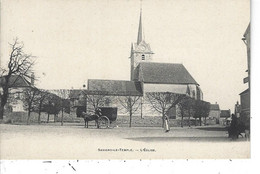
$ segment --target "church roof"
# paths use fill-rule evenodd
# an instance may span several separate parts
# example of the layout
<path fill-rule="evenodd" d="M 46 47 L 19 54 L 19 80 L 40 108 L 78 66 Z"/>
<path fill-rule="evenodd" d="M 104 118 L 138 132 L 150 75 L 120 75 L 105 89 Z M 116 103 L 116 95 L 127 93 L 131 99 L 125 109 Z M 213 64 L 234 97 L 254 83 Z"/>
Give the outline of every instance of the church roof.
<path fill-rule="evenodd" d="M 162 63 L 146 62 L 141 62 L 136 69 L 137 72 L 135 72 L 135 78 L 137 81 L 141 81 L 146 83 L 150 83 L 171 84 L 198 84 L 183 65 L 181 64 Z"/>
<path fill-rule="evenodd" d="M 116 80 L 103 80 L 93 79 L 89 79 L 88 82 L 88 90 L 91 91 L 103 91 L 101 92 L 107 95 L 126 96 L 130 95 L 131 96 L 142 96 L 142 92 L 141 83 L 139 82 L 130 81 Z"/>
<path fill-rule="evenodd" d="M 139 27 L 138 30 L 137 43 L 138 44 L 143 40 L 143 36 L 142 25 L 142 11 L 140 11 Z"/>

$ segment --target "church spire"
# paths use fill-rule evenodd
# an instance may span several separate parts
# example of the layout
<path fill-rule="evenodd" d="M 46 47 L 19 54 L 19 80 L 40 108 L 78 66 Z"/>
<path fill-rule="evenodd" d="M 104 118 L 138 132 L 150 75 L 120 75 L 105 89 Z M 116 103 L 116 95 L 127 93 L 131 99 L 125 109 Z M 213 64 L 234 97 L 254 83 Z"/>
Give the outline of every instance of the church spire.
<path fill-rule="evenodd" d="M 141 7 L 140 12 L 139 27 L 138 31 L 137 44 L 138 46 L 139 44 L 143 39 L 142 23 L 142 9 Z"/>

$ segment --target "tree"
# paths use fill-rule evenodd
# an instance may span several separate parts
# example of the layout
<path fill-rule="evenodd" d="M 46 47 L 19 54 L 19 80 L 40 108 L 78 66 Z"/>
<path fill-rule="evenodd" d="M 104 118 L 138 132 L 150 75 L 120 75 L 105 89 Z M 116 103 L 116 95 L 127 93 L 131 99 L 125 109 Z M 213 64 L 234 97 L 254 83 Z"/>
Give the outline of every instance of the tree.
<path fill-rule="evenodd" d="M 173 107 L 181 101 L 181 99 L 186 95 L 173 93 L 167 92 L 148 92 L 145 97 L 148 102 L 150 103 L 152 108 L 158 112 L 162 114 L 162 128 L 164 125 L 164 119 L 168 110 Z"/>
<path fill-rule="evenodd" d="M 37 106 L 36 110 L 38 111 L 38 122 L 40 125 L 41 121 L 41 113 L 43 110 L 44 103 L 45 104 L 47 104 L 47 98 L 49 94 L 47 91 L 43 90 L 39 90 L 39 92 L 37 96 L 36 95 L 37 101 Z"/>
<path fill-rule="evenodd" d="M 57 95 L 61 98 L 60 103 L 61 101 L 61 110 L 62 114 L 61 121 L 61 126 L 63 126 L 64 115 L 64 111 L 65 111 L 69 112 L 70 106 L 69 97 L 70 91 L 65 89 L 61 89 L 57 91 Z"/>
<path fill-rule="evenodd" d="M 3 79 L 1 83 L 2 93 L 0 93 L 1 100 L 0 109 L 0 119 L 3 119 L 4 109 L 5 106 L 7 102 L 9 94 L 9 89 L 13 87 L 17 79 L 11 82 L 10 79 L 13 75 L 19 75 L 16 77 L 22 76 L 29 77 L 29 74 L 31 74 L 33 65 L 34 65 L 33 56 L 29 54 L 24 53 L 23 50 L 23 43 L 18 42 L 18 40 L 16 37 L 13 44 L 10 44 L 11 48 L 9 59 L 7 66 L 7 69 L 1 69 L 1 79 Z"/>
<path fill-rule="evenodd" d="M 61 98 L 56 95 L 57 94 L 49 93 L 47 96 L 47 103 L 43 105 L 43 111 L 47 113 L 48 114 L 47 123 L 49 123 L 49 115 L 52 114 L 54 115 L 54 123 L 56 120 L 56 118 L 59 113 L 61 110 Z"/>
<path fill-rule="evenodd" d="M 28 112 L 27 122 L 28 126 L 30 122 L 30 118 L 31 112 L 36 110 L 37 106 L 37 95 L 38 95 L 40 91 L 36 88 L 28 88 L 23 91 L 24 95 L 23 100 L 23 102 L 25 110 L 29 111 Z"/>
<path fill-rule="evenodd" d="M 201 118 L 203 114 L 203 106 L 202 108 L 203 104 L 203 101 L 199 100 L 195 100 L 194 109 L 194 113 L 193 117 L 195 118 L 195 127 L 197 124 L 197 118 L 199 118 L 199 123 L 201 127 Z"/>
<path fill-rule="evenodd" d="M 206 119 L 209 115 L 210 109 L 210 103 L 209 102 L 201 101 L 202 102 L 201 106 L 202 104 L 202 117 L 204 117 L 204 119 L 205 123 L 204 123 L 206 126 Z"/>
<path fill-rule="evenodd" d="M 181 101 L 178 104 L 179 110 L 182 118 L 181 119 L 181 127 L 183 127 L 183 118 L 187 116 L 188 118 L 188 125 L 190 128 L 190 119 L 193 115 L 194 117 L 195 107 L 195 99 L 192 98 L 188 96 L 184 96 L 186 97 L 183 97 Z"/>
<path fill-rule="evenodd" d="M 104 106 L 107 98 L 109 98 L 108 96 L 101 94 L 87 94 L 85 95 L 86 99 L 86 103 L 88 107 L 87 110 L 87 112 L 89 108 L 90 109 L 90 113 L 91 112 L 95 111 L 98 107 L 103 106 Z"/>
<path fill-rule="evenodd" d="M 130 128 L 132 125 L 132 117 L 133 113 L 135 113 L 140 106 L 141 104 L 142 103 L 138 102 L 140 98 L 139 96 L 125 96 L 121 97 L 118 97 L 118 100 L 123 107 L 123 108 L 127 110 L 125 111 L 129 113 L 130 120 L 129 125 Z"/>

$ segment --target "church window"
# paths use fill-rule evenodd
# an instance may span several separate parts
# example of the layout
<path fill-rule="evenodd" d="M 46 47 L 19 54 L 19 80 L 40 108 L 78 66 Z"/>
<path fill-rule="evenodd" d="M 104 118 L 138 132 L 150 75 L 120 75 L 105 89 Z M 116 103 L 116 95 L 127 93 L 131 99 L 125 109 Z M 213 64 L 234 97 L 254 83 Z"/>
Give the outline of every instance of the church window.
<path fill-rule="evenodd" d="M 142 60 L 145 60 L 145 55 L 143 53 L 142 58 Z"/>
<path fill-rule="evenodd" d="M 193 90 L 192 93 L 192 97 L 195 98 L 195 90 Z"/>

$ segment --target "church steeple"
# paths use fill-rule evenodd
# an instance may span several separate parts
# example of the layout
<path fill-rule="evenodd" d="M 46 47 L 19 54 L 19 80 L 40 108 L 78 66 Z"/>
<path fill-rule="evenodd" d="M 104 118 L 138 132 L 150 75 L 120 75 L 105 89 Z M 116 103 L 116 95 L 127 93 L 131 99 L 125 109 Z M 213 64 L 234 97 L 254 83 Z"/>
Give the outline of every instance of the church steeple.
<path fill-rule="evenodd" d="M 139 44 L 143 39 L 142 23 L 142 9 L 141 7 L 140 12 L 139 26 L 138 30 L 137 45 L 139 45 Z"/>
<path fill-rule="evenodd" d="M 152 55 L 154 54 L 151 49 L 150 46 L 150 44 L 146 43 L 145 40 L 143 31 L 142 16 L 142 8 L 141 6 L 140 11 L 139 26 L 138 31 L 137 42 L 131 44 L 131 52 L 130 57 L 131 61 L 131 80 L 135 80 L 135 71 L 140 62 L 148 62 L 152 61 Z"/>

